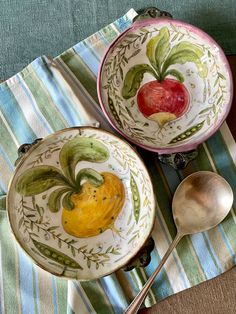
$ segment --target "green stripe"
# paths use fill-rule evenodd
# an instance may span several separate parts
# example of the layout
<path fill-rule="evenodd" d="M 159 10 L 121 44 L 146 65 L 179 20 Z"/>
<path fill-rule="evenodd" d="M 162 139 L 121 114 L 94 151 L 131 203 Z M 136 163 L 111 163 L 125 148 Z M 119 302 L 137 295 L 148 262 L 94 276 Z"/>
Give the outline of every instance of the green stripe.
<path fill-rule="evenodd" d="M 163 173 L 161 177 L 162 170 L 160 166 L 158 166 L 156 159 L 155 155 L 150 156 L 150 152 L 147 156 L 146 164 L 149 169 L 154 187 L 154 191 L 156 195 L 161 212 L 166 224 L 172 239 L 176 236 L 176 228 L 173 220 L 172 211 L 172 196 L 170 190 L 167 191 L 168 184 L 166 181 L 166 186 L 164 185 L 163 180 L 165 177 Z M 192 245 L 190 241 L 189 242 L 186 237 L 181 240 L 176 249 L 178 254 L 187 277 L 191 285 L 194 285 L 206 279 L 203 274 L 199 272 L 199 268 L 202 270 L 199 260 L 196 254 L 193 255 L 189 249 L 189 245 Z"/>
<path fill-rule="evenodd" d="M 0 211 L 0 224 L 1 226 L 0 231 L 0 235 L 2 251 L 2 258 L 1 262 L 3 270 L 11 270 L 9 271 L 3 271 L 2 276 L 3 283 L 4 289 L 3 294 L 4 292 L 4 304 L 6 313 L 18 313 L 19 309 L 18 308 L 18 302 L 15 288 L 16 286 L 16 276 L 18 269 L 16 268 L 15 253 L 15 249 L 13 239 L 11 233 L 10 235 L 9 226 L 7 220 L 6 214 L 4 211 Z"/>
<path fill-rule="evenodd" d="M 94 280 L 92 281 L 82 282 L 80 283 L 89 300 L 96 312 L 100 313 L 109 314 L 109 313 L 114 314 L 114 313 L 111 307 L 108 307 L 106 299 L 104 294 L 101 293 L 101 289 L 98 283 L 98 281 Z"/>
<path fill-rule="evenodd" d="M 6 208 L 6 196 L 1 196 L 0 199 L 0 210 L 4 210 L 5 212 Z"/>
<path fill-rule="evenodd" d="M 107 26 L 100 31 L 100 32 L 108 42 L 112 42 L 117 36 L 119 34 L 118 30 L 117 33 L 114 28 L 110 25 Z"/>
<path fill-rule="evenodd" d="M 13 165 L 17 158 L 17 147 L 10 134 L 9 133 L 9 132 L 1 119 L 0 120 L 0 129 L 1 139 L 5 139 L 1 141 L 1 145 L 6 154 Z"/>
<path fill-rule="evenodd" d="M 198 148 L 198 155 L 196 159 L 192 162 L 195 167 L 195 171 L 200 171 L 198 170 L 207 171 L 212 171 L 212 167 L 206 152 L 203 145 L 200 145 Z"/>
<path fill-rule="evenodd" d="M 61 314 L 65 314 L 67 310 L 67 299 L 68 281 L 65 279 L 63 279 L 55 277 L 56 279 L 56 287 L 57 295 L 58 309 L 58 313 Z"/>
<path fill-rule="evenodd" d="M 34 97 L 38 107 L 54 131 L 60 130 L 66 127 L 67 127 L 67 125 L 62 116 L 56 109 L 54 106 L 53 101 L 50 95 L 45 88 L 44 88 L 42 83 L 35 72 L 33 70 L 30 76 L 23 78 Z"/>
<path fill-rule="evenodd" d="M 230 184 L 233 190 L 235 191 L 236 189 L 236 167 L 234 162 L 230 154 L 227 146 L 225 142 L 221 133 L 217 132 L 214 136 L 207 141 L 206 144 L 209 151 L 216 167 L 218 173 L 224 177 Z M 219 147 L 221 148 L 219 151 Z"/>
<path fill-rule="evenodd" d="M 221 224 L 224 230 L 228 240 L 230 244 L 233 251 L 236 252 L 236 228 L 235 223 L 233 219 L 231 214 L 229 214 Z"/>
<path fill-rule="evenodd" d="M 79 56 L 79 55 L 75 53 L 73 49 L 71 49 L 60 55 L 61 60 L 66 64 L 71 71 L 76 77 L 92 97 L 98 104 L 97 90 L 96 85 L 96 78 L 94 75 L 85 64 Z"/>

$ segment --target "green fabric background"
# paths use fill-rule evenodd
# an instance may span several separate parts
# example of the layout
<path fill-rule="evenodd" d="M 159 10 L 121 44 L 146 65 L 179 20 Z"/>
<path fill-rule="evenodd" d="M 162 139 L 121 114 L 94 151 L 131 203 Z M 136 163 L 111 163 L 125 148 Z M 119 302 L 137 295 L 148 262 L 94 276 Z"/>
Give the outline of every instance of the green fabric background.
<path fill-rule="evenodd" d="M 20 70 L 35 58 L 43 54 L 55 56 L 114 20 L 121 16 L 131 8 L 138 10 L 150 6 L 155 6 L 163 10 L 170 12 L 174 17 L 198 26 L 210 34 L 222 47 L 226 54 L 236 54 L 236 0 L 159 0 L 154 1 L 136 0 L 0 0 L 0 79 L 5 79 L 12 75 Z"/>

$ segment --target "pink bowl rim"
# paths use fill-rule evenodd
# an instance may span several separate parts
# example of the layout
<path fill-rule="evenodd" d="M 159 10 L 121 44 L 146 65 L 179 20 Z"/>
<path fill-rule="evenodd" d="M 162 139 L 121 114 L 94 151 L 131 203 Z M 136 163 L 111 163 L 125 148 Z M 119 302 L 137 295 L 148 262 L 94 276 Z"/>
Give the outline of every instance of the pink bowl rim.
<path fill-rule="evenodd" d="M 104 114 L 106 118 L 114 129 L 118 132 L 125 138 L 136 145 L 150 151 L 155 152 L 161 154 L 167 154 L 185 152 L 192 150 L 194 150 L 201 144 L 211 137 L 221 126 L 225 120 L 231 108 L 233 97 L 233 82 L 232 73 L 230 68 L 229 63 L 222 49 L 216 41 L 209 35 L 199 28 L 190 24 L 176 19 L 164 18 L 163 17 L 158 19 L 149 19 L 141 21 L 136 22 L 123 32 L 108 46 L 100 64 L 97 79 L 97 92 L 100 105 Z M 230 89 L 230 97 L 228 103 L 226 104 L 227 108 L 221 118 L 217 124 L 210 132 L 203 136 L 197 139 L 192 143 L 183 143 L 182 145 L 167 147 L 159 147 L 157 148 L 140 143 L 136 141 L 132 138 L 124 133 L 113 121 L 108 112 L 102 98 L 102 90 L 101 77 L 104 64 L 108 55 L 111 50 L 126 34 L 126 33 L 139 28 L 143 26 L 157 24 L 166 22 L 174 24 L 180 26 L 185 26 L 189 30 L 193 32 L 198 35 L 204 39 L 212 46 L 213 45 L 219 49 L 219 55 L 229 75 Z"/>

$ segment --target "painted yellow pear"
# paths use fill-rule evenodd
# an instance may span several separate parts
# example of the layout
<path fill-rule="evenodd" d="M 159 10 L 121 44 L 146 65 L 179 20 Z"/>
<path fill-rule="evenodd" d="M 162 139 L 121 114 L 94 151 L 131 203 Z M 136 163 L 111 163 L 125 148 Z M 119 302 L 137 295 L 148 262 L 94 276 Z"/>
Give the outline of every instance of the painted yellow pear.
<path fill-rule="evenodd" d="M 123 183 L 116 175 L 109 172 L 104 172 L 100 174 L 103 176 L 104 181 L 99 187 L 95 187 L 88 181 L 83 184 L 79 193 L 72 193 L 70 200 L 74 205 L 74 209 L 65 208 L 64 206 L 62 216 L 62 226 L 67 233 L 76 237 L 90 237 L 98 235 L 108 229 L 114 229 L 114 223 L 124 204 L 125 198 L 125 191 Z"/>

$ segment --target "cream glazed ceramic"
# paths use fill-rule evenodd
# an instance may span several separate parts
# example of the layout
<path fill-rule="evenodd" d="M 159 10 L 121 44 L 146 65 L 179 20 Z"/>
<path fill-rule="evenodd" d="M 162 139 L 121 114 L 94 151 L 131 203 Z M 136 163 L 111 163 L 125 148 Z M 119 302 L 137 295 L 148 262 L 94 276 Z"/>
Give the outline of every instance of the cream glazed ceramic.
<path fill-rule="evenodd" d="M 101 64 L 98 80 L 98 93 L 101 105 L 106 116 L 112 125 L 125 137 L 134 143 L 142 147 L 162 154 L 188 151 L 194 149 L 213 134 L 218 129 L 225 119 L 229 111 L 232 100 L 233 87 L 231 74 L 227 60 L 222 50 L 212 38 L 198 28 L 183 22 L 168 18 L 162 17 L 137 21 L 111 44 Z"/>
<path fill-rule="evenodd" d="M 47 137 L 31 148 L 19 162 L 9 188 L 7 199 L 7 209 L 11 227 L 16 239 L 25 252 L 42 268 L 55 275 L 82 280 L 89 280 L 101 277 L 111 273 L 125 265 L 136 255 L 150 235 L 154 222 L 155 204 L 153 190 L 150 178 L 142 161 L 130 145 L 111 134 L 96 128 L 82 127 L 65 129 Z"/>

